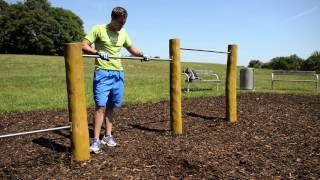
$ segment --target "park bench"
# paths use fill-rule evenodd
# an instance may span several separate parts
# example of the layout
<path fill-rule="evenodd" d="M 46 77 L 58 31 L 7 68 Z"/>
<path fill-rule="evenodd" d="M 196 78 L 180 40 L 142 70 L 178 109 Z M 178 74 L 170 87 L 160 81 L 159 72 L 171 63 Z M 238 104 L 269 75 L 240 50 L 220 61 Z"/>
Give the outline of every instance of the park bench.
<path fill-rule="evenodd" d="M 185 88 L 187 93 L 191 92 L 190 91 L 190 84 L 195 83 L 209 83 L 216 84 L 216 88 L 217 92 L 219 89 L 219 85 L 221 82 L 221 81 L 217 73 L 216 73 L 211 70 L 193 70 L 193 71 L 197 76 L 197 78 L 192 80 L 190 80 L 190 76 L 189 74 L 185 72 L 185 69 L 182 74 L 185 78 L 185 84 L 187 87 Z"/>
<path fill-rule="evenodd" d="M 316 87 L 317 90 L 318 88 L 319 78 L 317 73 L 316 75 L 316 71 L 297 71 L 279 70 L 273 70 L 272 73 L 272 89 L 274 89 L 274 82 L 306 82 L 315 83 Z"/>

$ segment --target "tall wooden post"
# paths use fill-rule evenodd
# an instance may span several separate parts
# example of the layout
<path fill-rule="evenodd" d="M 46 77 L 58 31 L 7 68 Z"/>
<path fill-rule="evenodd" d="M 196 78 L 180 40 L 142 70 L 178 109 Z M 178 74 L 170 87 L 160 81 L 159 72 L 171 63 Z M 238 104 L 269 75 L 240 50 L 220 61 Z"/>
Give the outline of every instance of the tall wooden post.
<path fill-rule="evenodd" d="M 237 45 L 228 45 L 228 49 L 229 55 L 228 53 L 227 68 L 226 88 L 226 116 L 228 121 L 233 123 L 237 121 L 237 94 L 236 90 L 237 70 Z"/>
<path fill-rule="evenodd" d="M 170 58 L 172 58 L 172 60 L 170 63 L 170 110 L 171 130 L 176 134 L 182 134 L 183 130 L 182 123 L 181 102 L 181 73 L 180 52 L 180 39 L 170 39 L 169 43 L 170 53 Z"/>
<path fill-rule="evenodd" d="M 82 52 L 82 43 L 69 43 L 65 45 L 65 62 L 66 72 L 67 88 L 68 96 L 69 114 L 69 118 L 72 123 L 72 132 L 71 141 L 72 155 L 75 160 L 90 160 L 89 143 L 89 134 L 87 118 L 87 113 L 84 89 L 84 72 Z"/>

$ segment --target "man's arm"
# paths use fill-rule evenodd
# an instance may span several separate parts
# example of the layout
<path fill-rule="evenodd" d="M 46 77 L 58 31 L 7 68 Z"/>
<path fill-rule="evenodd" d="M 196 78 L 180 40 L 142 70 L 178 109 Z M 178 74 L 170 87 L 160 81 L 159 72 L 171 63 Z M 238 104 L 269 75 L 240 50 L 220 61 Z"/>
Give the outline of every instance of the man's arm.
<path fill-rule="evenodd" d="M 84 52 L 91 54 L 97 54 L 101 59 L 109 61 L 108 54 L 106 52 L 102 51 L 98 51 L 95 49 L 91 47 L 91 43 L 92 44 L 89 40 L 85 39 L 82 42 L 82 46 L 83 46 L 82 48 Z"/>
<path fill-rule="evenodd" d="M 91 47 L 92 43 L 88 40 L 87 39 L 83 39 L 82 44 L 83 48 L 83 52 L 84 51 L 87 53 L 92 54 L 96 54 L 97 52 L 97 50 Z"/>
<path fill-rule="evenodd" d="M 144 53 L 137 48 L 132 45 L 129 46 L 125 48 L 131 53 L 131 54 L 135 56 L 142 57 L 144 56 Z"/>

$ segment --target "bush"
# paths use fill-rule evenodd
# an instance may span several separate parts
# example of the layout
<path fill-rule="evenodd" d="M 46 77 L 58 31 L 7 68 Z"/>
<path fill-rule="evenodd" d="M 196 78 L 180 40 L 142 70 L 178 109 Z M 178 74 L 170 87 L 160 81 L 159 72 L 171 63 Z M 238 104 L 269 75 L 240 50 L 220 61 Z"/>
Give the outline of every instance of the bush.
<path fill-rule="evenodd" d="M 311 56 L 306 59 L 308 60 L 304 60 L 296 55 L 295 54 L 290 56 L 282 57 L 276 57 L 272 59 L 268 62 L 266 63 L 262 63 L 258 60 L 251 60 L 249 63 L 248 67 L 260 68 L 271 69 L 292 70 L 316 71 L 318 72 L 316 73 L 320 73 L 320 51 L 315 51 Z"/>
<path fill-rule="evenodd" d="M 270 62 L 272 69 L 292 70 L 300 70 L 301 68 L 302 62 L 303 64 L 303 59 L 299 57 L 296 55 L 292 55 L 288 57 L 278 57 L 271 59 L 271 62 Z"/>
<path fill-rule="evenodd" d="M 266 62 L 268 63 L 263 63 L 261 67 L 263 69 L 272 69 L 272 66 L 270 62 Z"/>
<path fill-rule="evenodd" d="M 251 60 L 249 63 L 248 67 L 255 68 L 261 68 L 263 63 L 258 60 Z"/>
<path fill-rule="evenodd" d="M 310 57 L 308 57 L 306 61 L 305 60 L 302 66 L 302 70 L 309 71 L 317 71 L 319 74 L 320 70 L 320 53 L 319 51 L 315 51 Z"/>

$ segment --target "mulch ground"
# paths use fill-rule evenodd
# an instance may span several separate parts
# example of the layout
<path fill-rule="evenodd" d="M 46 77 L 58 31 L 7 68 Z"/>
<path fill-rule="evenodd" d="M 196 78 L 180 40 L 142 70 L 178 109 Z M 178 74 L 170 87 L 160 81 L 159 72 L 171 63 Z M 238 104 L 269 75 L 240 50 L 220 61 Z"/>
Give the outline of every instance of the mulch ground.
<path fill-rule="evenodd" d="M 184 131 L 183 135 L 177 136 L 171 134 L 169 118 L 169 102 L 150 103 L 126 106 L 122 108 L 115 120 L 114 135 L 119 145 L 113 148 L 104 146 L 101 154 L 92 154 L 90 161 L 80 162 L 71 159 L 69 133 L 70 132 L 66 130 L 0 139 L 0 179 L 81 179 L 85 178 L 100 179 L 268 179 L 272 178 L 291 179 L 320 179 L 320 96 L 301 95 L 246 93 L 238 96 L 238 122 L 232 125 L 225 118 L 225 97 L 188 98 L 183 100 L 183 111 Z M 22 113 L 0 113 L 0 130 L 1 134 L 68 125 L 68 110 L 57 110 L 55 111 L 41 111 Z M 93 109 L 88 109 L 89 122 L 91 125 L 93 118 Z"/>

